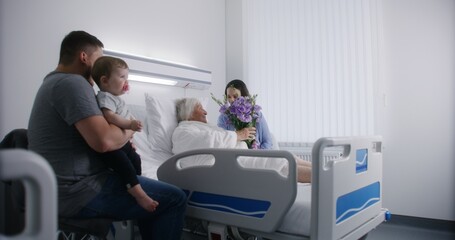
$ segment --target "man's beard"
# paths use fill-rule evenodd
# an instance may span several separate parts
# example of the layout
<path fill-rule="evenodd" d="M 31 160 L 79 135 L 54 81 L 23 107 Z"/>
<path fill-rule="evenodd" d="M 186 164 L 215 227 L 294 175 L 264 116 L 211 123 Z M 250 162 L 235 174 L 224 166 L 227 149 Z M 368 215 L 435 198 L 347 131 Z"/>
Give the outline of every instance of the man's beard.
<path fill-rule="evenodd" d="M 82 76 L 92 85 L 93 85 L 93 79 L 91 77 L 91 69 L 92 68 L 88 67 L 87 68 Z"/>

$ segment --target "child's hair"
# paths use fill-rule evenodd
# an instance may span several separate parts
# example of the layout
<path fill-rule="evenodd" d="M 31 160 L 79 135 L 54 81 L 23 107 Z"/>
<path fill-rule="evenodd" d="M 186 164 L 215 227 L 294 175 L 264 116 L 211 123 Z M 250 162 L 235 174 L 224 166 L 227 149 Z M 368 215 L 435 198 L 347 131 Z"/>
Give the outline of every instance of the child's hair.
<path fill-rule="evenodd" d="M 184 99 L 179 99 L 175 101 L 176 107 L 176 113 L 178 122 L 185 121 L 189 120 L 189 119 L 192 115 L 195 108 L 197 104 L 201 104 L 199 100 L 195 98 L 182 98 Z"/>
<path fill-rule="evenodd" d="M 108 56 L 102 56 L 97 59 L 94 64 L 92 68 L 91 74 L 93 79 L 98 86 L 100 86 L 101 77 L 105 75 L 108 79 L 114 69 L 115 68 L 128 68 L 128 67 L 127 63 L 123 60 L 119 58 Z"/>

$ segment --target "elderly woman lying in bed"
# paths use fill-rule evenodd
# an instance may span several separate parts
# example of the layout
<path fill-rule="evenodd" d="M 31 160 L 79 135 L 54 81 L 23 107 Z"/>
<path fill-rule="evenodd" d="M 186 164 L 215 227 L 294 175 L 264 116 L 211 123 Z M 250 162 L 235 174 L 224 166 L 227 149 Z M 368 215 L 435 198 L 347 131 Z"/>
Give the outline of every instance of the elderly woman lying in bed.
<path fill-rule="evenodd" d="M 255 134 L 255 127 L 247 128 L 237 131 L 229 131 L 207 123 L 206 117 L 207 113 L 199 101 L 194 98 L 185 98 L 176 101 L 177 118 L 179 123 L 172 136 L 173 150 L 174 155 L 189 150 L 204 148 L 242 148 L 247 149 L 246 143 L 242 140 L 253 139 Z M 286 161 L 278 159 L 274 159 L 245 157 L 242 162 L 243 165 L 248 166 L 261 167 L 269 169 L 273 169 L 285 175 L 287 174 L 288 168 Z M 305 161 L 295 156 L 298 169 L 298 182 L 311 182 L 311 163 Z M 207 158 L 201 158 L 193 162 L 193 164 L 201 165 L 208 164 L 204 161 L 211 161 Z"/>

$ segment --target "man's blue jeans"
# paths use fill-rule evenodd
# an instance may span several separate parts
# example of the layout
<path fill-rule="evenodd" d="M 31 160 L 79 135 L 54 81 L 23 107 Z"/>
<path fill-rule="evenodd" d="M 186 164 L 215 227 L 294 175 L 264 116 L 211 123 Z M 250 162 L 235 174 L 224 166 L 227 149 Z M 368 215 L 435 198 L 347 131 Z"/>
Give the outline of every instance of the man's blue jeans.
<path fill-rule="evenodd" d="M 88 218 L 97 217 L 112 218 L 122 220 L 137 219 L 142 239 L 147 240 L 180 240 L 183 225 L 184 213 L 186 206 L 186 195 L 181 189 L 169 184 L 144 177 L 138 176 L 139 182 L 144 190 L 150 197 L 159 202 L 159 205 L 154 212 L 149 212 L 139 206 L 134 198 L 127 192 L 124 184 L 118 175 L 114 174 L 109 176 L 100 193 L 79 212 L 76 217 Z"/>

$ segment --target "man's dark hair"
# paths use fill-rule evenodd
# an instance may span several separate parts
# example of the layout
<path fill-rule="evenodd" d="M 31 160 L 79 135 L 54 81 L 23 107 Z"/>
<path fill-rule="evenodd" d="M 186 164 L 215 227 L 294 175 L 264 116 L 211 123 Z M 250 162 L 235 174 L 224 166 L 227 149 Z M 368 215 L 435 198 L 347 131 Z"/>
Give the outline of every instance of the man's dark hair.
<path fill-rule="evenodd" d="M 63 64 L 66 65 L 72 63 L 75 59 L 75 57 L 82 51 L 86 51 L 89 55 L 99 47 L 103 48 L 104 46 L 100 40 L 94 36 L 84 31 L 73 31 L 66 35 L 61 44 L 59 64 Z"/>

